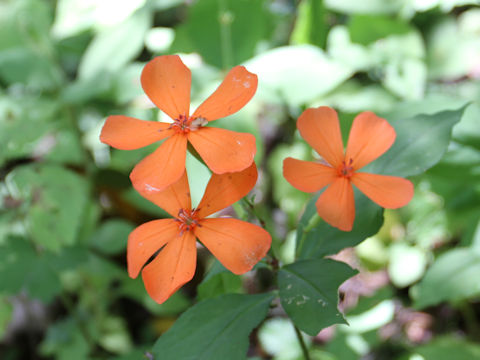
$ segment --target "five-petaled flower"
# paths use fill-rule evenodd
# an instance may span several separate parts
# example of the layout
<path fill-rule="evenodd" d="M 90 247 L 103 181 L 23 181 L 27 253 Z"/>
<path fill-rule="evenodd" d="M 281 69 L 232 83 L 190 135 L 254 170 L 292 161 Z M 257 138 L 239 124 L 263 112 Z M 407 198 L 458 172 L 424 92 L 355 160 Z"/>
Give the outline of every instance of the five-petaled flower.
<path fill-rule="evenodd" d="M 127 253 L 128 273 L 133 278 L 137 277 L 145 263 L 161 248 L 157 256 L 143 268 L 142 277 L 147 291 L 156 302 L 162 303 L 184 284 L 193 278 L 196 266 L 196 244 L 195 237 L 199 239 L 224 266 L 235 274 L 242 274 L 252 269 L 255 264 L 266 255 L 271 243 L 271 238 L 268 232 L 256 225 L 232 218 L 205 218 L 230 205 L 248 194 L 255 184 L 258 175 L 254 162 L 250 167 L 238 173 L 213 174 L 208 184 L 203 197 L 196 209 L 192 209 L 188 181 L 186 171 L 178 181 L 161 192 L 150 191 L 140 192 L 143 196 L 168 212 L 175 219 L 161 219 L 148 222 L 138 227 L 129 235 Z"/>
<path fill-rule="evenodd" d="M 149 190 L 160 191 L 177 181 L 185 171 L 185 161 L 188 141 L 192 145 L 207 165 L 214 173 L 219 174 L 244 170 L 252 164 L 256 149 L 254 135 L 205 126 L 210 122 L 237 112 L 252 98 L 256 91 L 258 81 L 256 75 L 249 72 L 242 66 L 237 66 L 232 69 L 214 93 L 206 100 L 190 115 L 190 98 L 191 72 L 176 55 L 167 55 L 154 58 L 145 66 L 141 75 L 141 83 L 145 92 L 155 105 L 173 119 L 173 123 L 166 123 L 155 121 L 146 121 L 119 115 L 109 116 L 101 132 L 101 141 L 115 148 L 125 150 L 138 149 L 160 140 L 166 139 L 155 151 L 136 165 L 130 175 L 133 186 L 139 191 Z"/>
<path fill-rule="evenodd" d="M 336 112 L 329 107 L 309 108 L 301 114 L 297 122 L 297 127 L 301 135 L 306 141 L 328 164 L 324 164 L 287 158 L 284 161 L 283 173 L 288 182 L 297 189 L 307 192 L 315 192 L 328 185 L 327 189 L 320 195 L 316 203 L 318 213 L 327 223 L 344 231 L 350 231 L 353 226 L 355 215 L 354 193 L 352 183 L 369 198 L 382 207 L 394 209 L 404 206 L 410 201 L 414 194 L 413 185 L 410 181 L 399 177 L 357 172 L 364 166 L 381 156 L 393 145 L 396 135 L 394 128 L 384 119 L 377 117 L 373 112 L 363 112 L 355 118 L 350 131 L 348 142 L 345 152 L 343 145 L 338 117 Z"/>

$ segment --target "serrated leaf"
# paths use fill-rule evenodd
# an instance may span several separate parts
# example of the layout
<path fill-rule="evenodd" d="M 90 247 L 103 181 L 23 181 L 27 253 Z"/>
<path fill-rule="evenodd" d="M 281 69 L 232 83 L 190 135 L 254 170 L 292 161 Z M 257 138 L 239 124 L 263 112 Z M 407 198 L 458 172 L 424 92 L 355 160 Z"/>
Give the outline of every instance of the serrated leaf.
<path fill-rule="evenodd" d="M 301 261 L 282 267 L 278 274 L 278 280 L 281 302 L 283 307 L 296 326 L 309 335 L 314 336 L 318 334 L 320 330 L 333 324 L 340 323 L 346 323 L 342 314 L 337 310 L 338 296 L 338 288 L 343 282 L 357 273 L 346 264 L 329 259 L 318 259 Z"/>
<path fill-rule="evenodd" d="M 415 306 L 418 308 L 424 308 L 445 301 L 455 301 L 467 299 L 480 294 L 480 283 L 478 276 L 480 269 L 480 250 L 473 248 L 457 248 L 449 251 L 441 255 L 426 272 L 415 293 Z"/>
<path fill-rule="evenodd" d="M 251 331 L 265 318 L 270 304 L 273 299 L 273 294 L 268 293 L 255 295 L 244 295 L 230 294 L 203 301 L 192 307 L 180 316 L 176 322 L 155 344 L 153 351 L 154 357 L 164 360 L 200 360 L 223 359 L 236 360 L 245 359 L 248 347 L 248 337 Z"/>

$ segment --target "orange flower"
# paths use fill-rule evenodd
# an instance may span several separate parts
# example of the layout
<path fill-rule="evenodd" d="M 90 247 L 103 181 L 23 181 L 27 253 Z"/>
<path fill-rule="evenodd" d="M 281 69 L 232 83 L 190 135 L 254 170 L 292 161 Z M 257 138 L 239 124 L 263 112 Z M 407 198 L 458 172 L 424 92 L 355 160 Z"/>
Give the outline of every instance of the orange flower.
<path fill-rule="evenodd" d="M 310 192 L 315 192 L 328 185 L 330 186 L 321 194 L 316 203 L 318 213 L 327 223 L 344 231 L 352 230 L 355 214 L 354 193 L 352 183 L 369 198 L 382 207 L 394 209 L 404 206 L 410 201 L 414 194 L 413 185 L 410 181 L 399 177 L 357 172 L 363 167 L 382 155 L 393 145 L 396 135 L 394 128 L 384 119 L 377 117 L 373 112 L 363 112 L 355 118 L 350 131 L 349 138 L 345 153 L 337 113 L 329 107 L 321 107 L 313 109 L 308 109 L 302 113 L 297 122 L 297 127 L 301 135 L 328 164 L 327 165 L 288 158 L 284 160 L 283 169 L 284 176 L 290 184 L 301 191 Z"/>
<path fill-rule="evenodd" d="M 223 82 L 211 96 L 199 106 L 193 114 L 189 116 L 191 73 L 177 55 L 157 56 L 145 66 L 141 75 L 141 83 L 145 92 L 155 105 L 173 119 L 174 123 L 165 123 L 154 121 L 145 121 L 121 115 L 108 116 L 100 136 L 101 141 L 117 149 L 128 150 L 140 148 L 160 140 L 166 139 L 155 151 L 136 165 L 130 175 L 133 186 L 139 191 L 149 190 L 160 191 L 177 181 L 185 171 L 185 161 L 188 141 L 189 141 L 208 166 L 213 172 L 219 174 L 244 170 L 252 164 L 256 149 L 255 138 L 251 134 L 235 132 L 220 128 L 206 127 L 207 123 L 232 114 L 241 109 L 255 94 L 257 87 L 257 76 L 249 72 L 242 66 L 236 66 L 227 75 Z"/>
<path fill-rule="evenodd" d="M 160 249 L 159 254 L 142 270 L 142 277 L 147 291 L 156 302 L 162 303 L 184 284 L 193 278 L 196 266 L 196 244 L 195 237 L 199 239 L 224 266 L 235 274 L 242 274 L 252 269 L 255 264 L 266 255 L 271 243 L 271 238 L 268 232 L 256 225 L 232 218 L 205 218 L 244 197 L 256 184 L 257 172 L 254 162 L 250 167 L 241 172 L 218 175 L 214 173 L 208 184 L 204 195 L 197 208 L 192 210 L 188 181 L 186 171 L 179 180 L 162 192 L 144 192 L 142 195 L 171 214 L 176 219 L 161 219 L 148 222 L 138 227 L 129 235 L 127 253 L 128 272 L 130 277 L 135 278 L 148 260 Z"/>

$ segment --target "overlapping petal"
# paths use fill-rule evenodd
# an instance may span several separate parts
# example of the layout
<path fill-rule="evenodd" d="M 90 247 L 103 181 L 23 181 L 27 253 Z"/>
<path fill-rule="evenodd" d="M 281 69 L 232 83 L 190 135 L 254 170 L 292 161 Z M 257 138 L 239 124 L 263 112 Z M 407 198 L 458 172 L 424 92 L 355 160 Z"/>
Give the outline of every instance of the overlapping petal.
<path fill-rule="evenodd" d="M 413 185 L 410 181 L 400 177 L 365 173 L 355 173 L 351 179 L 352 183 L 360 189 L 366 196 L 379 205 L 385 208 L 395 209 L 407 205 L 414 195 L 414 189 Z"/>
<path fill-rule="evenodd" d="M 201 221 L 201 226 L 195 227 L 195 235 L 225 267 L 236 274 L 242 274 L 252 269 L 255 264 L 265 256 L 271 244 L 271 236 L 263 229 L 253 224 L 245 222 L 240 220 L 227 218 L 217 218 L 213 219 L 205 219 Z"/>
<path fill-rule="evenodd" d="M 130 117 L 119 115 L 114 115 L 108 117 L 101 131 L 100 140 L 105 143 L 117 149 L 126 150 L 138 149 L 173 135 L 173 130 L 169 129 L 170 124 L 154 121 L 149 121 L 141 120 Z"/>
<path fill-rule="evenodd" d="M 163 55 L 155 58 L 146 64 L 141 75 L 141 83 L 144 90 L 147 95 L 155 105 L 173 119 L 177 119 L 181 114 L 188 117 L 190 104 L 191 71 L 184 65 L 179 56 L 175 55 Z"/>
<path fill-rule="evenodd" d="M 258 85 L 258 80 L 256 75 L 247 71 L 245 67 L 241 66 L 236 66 L 229 72 L 223 81 L 213 94 L 202 103 L 196 110 L 192 116 L 194 118 L 200 117 L 210 121 L 222 118 L 235 113 L 248 103 L 255 93 Z"/>
<path fill-rule="evenodd" d="M 130 175 L 131 182 L 135 189 L 141 193 L 156 191 L 161 191 L 168 187 L 179 179 L 185 171 L 187 141 L 186 137 L 180 134 L 176 134 L 164 141 L 160 147 L 141 161 L 140 163 L 135 166 Z"/>
<path fill-rule="evenodd" d="M 328 107 L 321 107 L 317 108 L 311 108 L 304 111 L 297 120 L 297 127 L 303 139 L 320 155 L 331 165 L 336 168 L 341 164 L 344 159 L 344 151 L 339 122 L 337 114 L 334 110 Z"/>
<path fill-rule="evenodd" d="M 306 192 L 314 192 L 319 190 L 333 182 L 337 176 L 337 170 L 332 167 L 313 162 L 294 159 L 289 157 L 284 160 L 283 165 L 283 174 L 285 178 L 291 185 L 300 190 Z"/>
<path fill-rule="evenodd" d="M 136 278 L 142 268 L 149 259 L 169 241 L 175 239 L 179 232 L 179 227 L 177 222 L 172 219 L 161 219 L 148 222 L 141 225 L 131 232 L 128 239 L 127 256 L 128 273 L 131 278 Z"/>
<path fill-rule="evenodd" d="M 186 170 L 180 178 L 180 179 L 162 191 L 157 191 L 154 189 L 146 189 L 143 191 L 138 192 L 144 197 L 166 211 L 174 217 L 177 217 L 180 209 L 191 210 L 191 198 L 188 181 L 187 173 Z"/>
<path fill-rule="evenodd" d="M 319 197 L 316 203 L 318 213 L 327 223 L 344 231 L 352 231 L 355 215 L 354 192 L 349 180 L 344 177 L 338 177 Z"/>
<path fill-rule="evenodd" d="M 220 174 L 228 172 L 235 172 L 243 170 L 252 164 L 256 151 L 255 137 L 247 133 L 241 133 L 219 128 L 207 127 L 203 127 L 188 134 L 188 139 L 210 169 L 215 173 Z"/>
<path fill-rule="evenodd" d="M 386 152 L 394 143 L 396 136 L 394 128 L 384 119 L 377 116 L 371 112 L 363 112 L 355 118 L 350 131 L 345 157 L 346 160 L 353 159 L 353 166 L 356 171 L 376 159 Z"/>
<path fill-rule="evenodd" d="M 234 173 L 217 174 L 213 174 L 208 184 L 203 197 L 200 202 L 197 208 L 199 217 L 203 218 L 227 207 L 247 195 L 255 185 L 257 178 L 257 169 L 255 163 L 252 163 L 252 165 L 243 171 Z"/>
<path fill-rule="evenodd" d="M 196 266 L 196 258 L 197 254 L 195 237 L 192 233 L 187 231 L 171 240 L 167 244 L 153 260 L 146 266 L 142 272 L 142 276 L 146 289 L 149 294 L 159 305 L 165 301 L 182 286 L 193 278 Z"/>

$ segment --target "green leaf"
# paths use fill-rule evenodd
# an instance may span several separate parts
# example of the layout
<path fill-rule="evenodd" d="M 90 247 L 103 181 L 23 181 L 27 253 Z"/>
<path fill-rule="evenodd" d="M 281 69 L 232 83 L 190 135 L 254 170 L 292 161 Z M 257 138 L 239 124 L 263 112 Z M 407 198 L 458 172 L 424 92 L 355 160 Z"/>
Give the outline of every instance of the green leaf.
<path fill-rule="evenodd" d="M 60 167 L 51 165 L 40 165 L 34 164 L 15 168 L 15 170 L 8 174 L 6 181 L 8 190 L 13 198 L 21 202 L 21 213 L 25 217 L 24 224 L 33 241 L 43 247 L 53 250 L 57 250 L 66 245 L 71 245 L 75 243 L 82 220 L 83 211 L 87 204 L 88 193 L 88 184 L 85 179 L 70 171 Z"/>
<path fill-rule="evenodd" d="M 91 246 L 102 253 L 108 255 L 112 255 L 120 253 L 126 249 L 128 237 L 129 233 L 136 227 L 132 223 L 119 219 L 111 219 L 104 222 L 93 235 L 90 240 Z"/>
<path fill-rule="evenodd" d="M 445 301 L 454 301 L 467 299 L 480 294 L 480 284 L 478 280 L 478 274 L 480 270 L 480 250 L 475 248 L 457 248 L 449 251 L 438 257 L 433 264 L 427 271 L 415 292 L 415 306 L 418 308 L 424 308 Z"/>
<path fill-rule="evenodd" d="M 325 6 L 330 9 L 336 11 L 349 14 L 387 14 L 396 13 L 404 4 L 404 0 L 364 0 L 360 1 L 356 0 L 325 0 Z"/>
<path fill-rule="evenodd" d="M 343 282 L 357 273 L 346 264 L 329 259 L 318 259 L 301 261 L 282 267 L 278 274 L 278 282 L 281 302 L 283 307 L 289 316 L 300 329 L 313 337 L 318 334 L 320 330 L 336 323 L 346 323 L 342 314 L 337 310 L 338 296 L 338 288 Z"/>
<path fill-rule="evenodd" d="M 356 15 L 351 17 L 348 26 L 350 36 L 352 41 L 363 45 L 367 45 L 382 38 L 392 35 L 400 35 L 405 34 L 411 31 L 412 27 L 405 22 L 398 19 L 380 15 Z"/>
<path fill-rule="evenodd" d="M 22 238 L 12 237 L 2 246 L 0 246 L 0 277 L 2 280 L 0 284 L 0 291 L 10 294 L 16 294 L 23 290 L 32 298 L 37 298 L 45 302 L 51 301 L 53 297 L 61 291 L 61 284 L 51 262 L 51 255 L 47 254 L 37 255 L 31 245 Z"/>
<path fill-rule="evenodd" d="M 187 21 L 177 29 L 175 39 L 170 51 L 175 52 L 196 51 L 203 57 L 205 61 L 217 67 L 227 69 L 252 57 L 259 42 L 269 37 L 272 27 L 272 13 L 267 10 L 267 2 L 263 0 L 202 0 L 194 3 L 188 10 Z M 188 48 L 181 48 L 182 45 Z"/>
<path fill-rule="evenodd" d="M 55 355 L 55 359 L 62 360 L 80 360 L 88 358 L 88 355 L 90 351 L 89 346 L 86 340 L 75 321 L 71 318 L 68 318 L 55 323 L 49 327 L 45 338 L 40 346 L 40 354 L 47 356 Z"/>
<path fill-rule="evenodd" d="M 425 345 L 417 346 L 411 353 L 420 355 L 422 359 L 427 360 L 471 360 L 480 358 L 480 346 L 475 343 L 452 337 L 440 337 L 442 338 L 437 338 Z M 408 359 L 415 359 L 411 355 Z M 406 359 L 407 357 L 401 359 Z"/>
<path fill-rule="evenodd" d="M 89 45 L 82 59 L 78 70 L 80 79 L 86 79 L 95 77 L 105 71 L 115 72 L 120 70 L 130 61 L 138 55 L 144 46 L 144 40 L 146 33 L 150 27 L 151 21 L 151 14 L 145 7 L 136 12 L 123 22 L 99 32 L 94 39 Z"/>
<path fill-rule="evenodd" d="M 176 322 L 155 344 L 153 351 L 155 357 L 164 360 L 184 360 L 191 359 L 200 360 L 223 359 L 245 359 L 248 347 L 248 337 L 251 331 L 265 318 L 270 304 L 274 297 L 271 293 L 253 295 L 239 295 L 235 294 L 223 295 L 217 298 L 205 300 L 192 307 L 180 316 Z"/>
<path fill-rule="evenodd" d="M 13 313 L 13 308 L 12 304 L 8 301 L 7 297 L 0 295 L 0 338 L 3 338 L 6 329 L 11 320 Z"/>
<path fill-rule="evenodd" d="M 383 209 L 371 201 L 355 189 L 355 199 L 356 209 L 361 209 L 361 211 L 357 211 L 353 228 L 351 232 L 345 232 L 331 226 L 322 220 L 319 224 L 313 227 L 307 232 L 309 222 L 316 213 L 315 203 L 318 197 L 317 195 L 309 202 L 305 211 L 300 220 L 297 230 L 297 257 L 301 259 L 321 258 L 327 255 L 335 254 L 344 248 L 355 246 L 367 238 L 377 233 L 383 223 Z"/>
<path fill-rule="evenodd" d="M 242 282 L 241 277 L 230 272 L 217 260 L 215 260 L 214 264 L 204 279 L 197 288 L 198 296 L 198 300 L 202 300 L 229 293 L 242 293 Z"/>
<path fill-rule="evenodd" d="M 323 0 L 307 0 L 301 2 L 298 6 L 298 14 L 295 22 L 295 26 L 292 32 L 290 40 L 292 44 L 311 44 L 319 46 L 321 48 L 325 48 L 329 26 L 327 24 L 327 13 L 323 5 Z"/>
<path fill-rule="evenodd" d="M 259 87 L 256 95 L 264 98 L 268 101 L 284 103 L 294 106 L 303 105 L 332 90 L 350 77 L 353 73 L 349 67 L 333 61 L 319 48 L 311 45 L 295 45 L 276 48 L 265 52 L 248 61 L 245 65 L 251 71 L 259 75 Z"/>
<path fill-rule="evenodd" d="M 452 111 L 444 111 L 429 115 L 423 114 L 407 118 L 398 118 L 390 119 L 388 115 L 386 117 L 391 125 L 395 128 L 397 137 L 394 144 L 386 153 L 376 160 L 361 170 L 367 172 L 394 175 L 406 177 L 420 174 L 434 165 L 439 162 L 446 150 L 450 141 L 451 132 L 454 125 L 459 122 L 463 115 L 465 107 L 459 109 Z"/>

